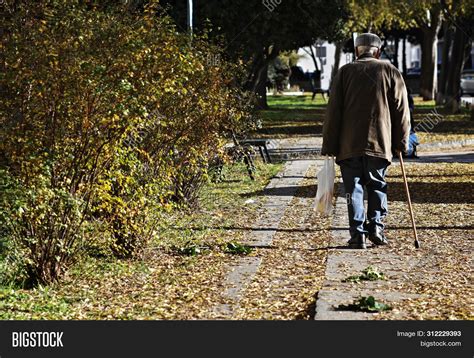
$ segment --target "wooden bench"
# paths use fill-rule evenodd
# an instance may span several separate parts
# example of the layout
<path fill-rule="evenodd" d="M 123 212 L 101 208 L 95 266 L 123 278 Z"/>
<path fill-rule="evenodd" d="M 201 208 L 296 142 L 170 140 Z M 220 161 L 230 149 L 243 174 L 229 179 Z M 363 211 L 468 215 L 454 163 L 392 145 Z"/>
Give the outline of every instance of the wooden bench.
<path fill-rule="evenodd" d="M 270 154 L 269 154 L 268 150 L 268 146 L 269 140 L 265 139 L 243 139 L 245 140 L 240 140 L 240 144 L 243 145 L 247 144 L 253 146 L 258 147 L 259 151 L 260 154 L 264 163 L 272 163 Z"/>

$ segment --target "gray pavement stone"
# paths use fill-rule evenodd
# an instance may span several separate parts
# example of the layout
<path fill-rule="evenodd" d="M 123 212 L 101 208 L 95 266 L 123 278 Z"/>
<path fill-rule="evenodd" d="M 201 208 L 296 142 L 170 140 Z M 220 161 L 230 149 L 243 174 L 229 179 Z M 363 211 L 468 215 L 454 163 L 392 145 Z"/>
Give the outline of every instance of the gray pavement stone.
<path fill-rule="evenodd" d="M 396 291 L 396 287 L 403 278 L 399 271 L 404 269 L 409 270 L 413 263 L 398 255 L 388 253 L 382 249 L 372 248 L 365 250 L 352 250 L 345 247 L 349 238 L 348 227 L 347 207 L 343 191 L 342 183 L 338 183 L 339 194 L 334 211 L 332 237 L 328 254 L 325 280 L 317 298 L 315 320 L 367 320 L 376 318 L 378 313 L 370 313 L 346 311 L 338 311 L 334 308 L 339 305 L 351 303 L 359 297 L 372 295 L 378 300 L 388 303 L 406 299 L 419 297 L 419 295 Z M 390 279 L 386 281 L 375 281 L 356 284 L 341 281 L 349 276 L 358 274 L 369 265 L 375 266 Z"/>
<path fill-rule="evenodd" d="M 263 205 L 263 214 L 254 225 L 255 229 L 251 230 L 248 241 L 243 243 L 255 247 L 266 247 L 270 245 L 288 205 L 296 193 L 299 184 L 303 179 L 309 167 L 314 161 L 307 160 L 287 162 L 282 172 L 273 178 L 264 190 L 265 196 L 265 201 Z M 230 317 L 238 306 L 241 295 L 245 288 L 252 280 L 256 273 L 261 262 L 261 259 L 257 257 L 239 257 L 229 268 L 229 272 L 224 283 L 225 290 L 223 295 L 227 302 L 216 306 L 215 312 L 221 316 Z"/>
<path fill-rule="evenodd" d="M 437 152 L 420 153 L 418 159 L 406 159 L 407 162 L 437 163 L 445 162 L 448 163 L 474 163 L 474 151 L 470 151 L 454 152 L 451 151 L 443 153 Z"/>
<path fill-rule="evenodd" d="M 264 211 L 264 215 L 255 223 L 255 227 L 259 229 L 254 231 L 251 236 L 249 241 L 244 243 L 252 246 L 266 246 L 270 245 L 279 223 L 285 212 L 286 208 L 291 201 L 297 190 L 300 182 L 302 180 L 312 161 L 306 160 L 294 161 L 286 163 L 285 167 L 282 173 L 271 180 L 264 191 L 265 196 Z M 268 230 L 268 228 L 274 228 Z"/>
<path fill-rule="evenodd" d="M 434 151 L 442 149 L 460 148 L 463 147 L 470 146 L 474 146 L 474 139 L 464 139 L 466 140 L 452 141 L 448 141 L 429 143 L 423 143 L 416 147 L 420 151 Z"/>
<path fill-rule="evenodd" d="M 271 140 L 271 144 L 269 147 L 269 153 L 273 161 L 282 161 L 302 159 L 305 160 L 310 159 L 314 159 L 320 156 L 322 141 L 322 137 L 318 136 L 312 136 L 310 137 L 299 137 L 275 139 Z"/>
<path fill-rule="evenodd" d="M 243 289 L 249 284 L 256 273 L 261 262 L 261 258 L 257 257 L 239 257 L 237 261 L 232 264 L 229 268 L 230 270 L 224 283 L 225 290 L 223 295 L 232 303 L 222 303 L 215 308 L 215 313 L 225 316 L 230 316 L 235 309 Z"/>

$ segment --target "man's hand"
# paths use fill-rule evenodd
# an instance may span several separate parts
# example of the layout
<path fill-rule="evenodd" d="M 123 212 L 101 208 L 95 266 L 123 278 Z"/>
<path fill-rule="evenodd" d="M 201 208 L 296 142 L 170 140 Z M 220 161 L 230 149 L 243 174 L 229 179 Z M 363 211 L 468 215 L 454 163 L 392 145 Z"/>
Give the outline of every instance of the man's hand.
<path fill-rule="evenodd" d="M 408 154 L 407 153 L 407 152 L 397 149 L 395 149 L 392 151 L 394 156 L 398 158 L 400 154 L 400 153 L 404 155 Z"/>

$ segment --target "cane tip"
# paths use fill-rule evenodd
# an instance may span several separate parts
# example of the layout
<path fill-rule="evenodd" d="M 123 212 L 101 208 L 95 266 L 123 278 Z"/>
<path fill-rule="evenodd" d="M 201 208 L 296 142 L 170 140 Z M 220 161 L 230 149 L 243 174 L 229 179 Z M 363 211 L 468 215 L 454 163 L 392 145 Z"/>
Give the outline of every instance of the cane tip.
<path fill-rule="evenodd" d="M 418 240 L 415 240 L 415 248 L 418 248 L 416 249 L 420 248 L 420 244 Z"/>

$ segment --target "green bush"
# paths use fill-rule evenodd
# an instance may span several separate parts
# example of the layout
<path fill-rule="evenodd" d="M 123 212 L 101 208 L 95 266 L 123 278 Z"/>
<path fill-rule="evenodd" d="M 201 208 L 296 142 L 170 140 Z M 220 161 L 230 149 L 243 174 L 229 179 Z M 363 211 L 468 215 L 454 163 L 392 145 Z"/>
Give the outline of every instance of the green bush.
<path fill-rule="evenodd" d="M 84 204 L 79 198 L 72 196 L 66 189 L 58 187 L 54 188 L 49 185 L 51 178 L 49 173 L 41 174 L 36 177 L 34 186 L 26 187 L 15 183 L 6 173 L 2 171 L 2 189 L 0 197 L 3 209 L 0 222 L 6 235 L 16 246 L 12 247 L 2 270 L 7 277 L 3 277 L 4 280 L 21 282 L 28 286 L 49 282 L 51 278 L 60 277 L 73 262 L 76 255 L 81 248 L 82 238 Z"/>
<path fill-rule="evenodd" d="M 247 127 L 251 121 L 248 111 L 250 104 L 233 84 L 239 68 L 225 61 L 217 48 L 208 44 L 205 36 L 193 38 L 178 33 L 168 17 L 160 15 L 160 8 L 152 4 L 139 14 L 118 6 L 100 9 L 77 0 L 65 2 L 52 0 L 36 3 L 18 1 L 6 17 L 2 42 L 4 69 L 1 74 L 0 133 L 0 167 L 3 183 L 10 190 L 2 190 L 2 222 L 1 241 L 8 243 L 2 255 L 4 262 L 14 262 L 26 283 L 49 283 L 59 279 L 87 247 L 99 243 L 108 247 L 118 256 L 131 257 L 139 254 L 153 234 L 160 212 L 192 200 L 205 176 L 208 163 L 221 148 L 229 131 Z M 219 58 L 219 66 L 209 59 Z M 21 265 L 14 258 L 22 257 Z"/>

